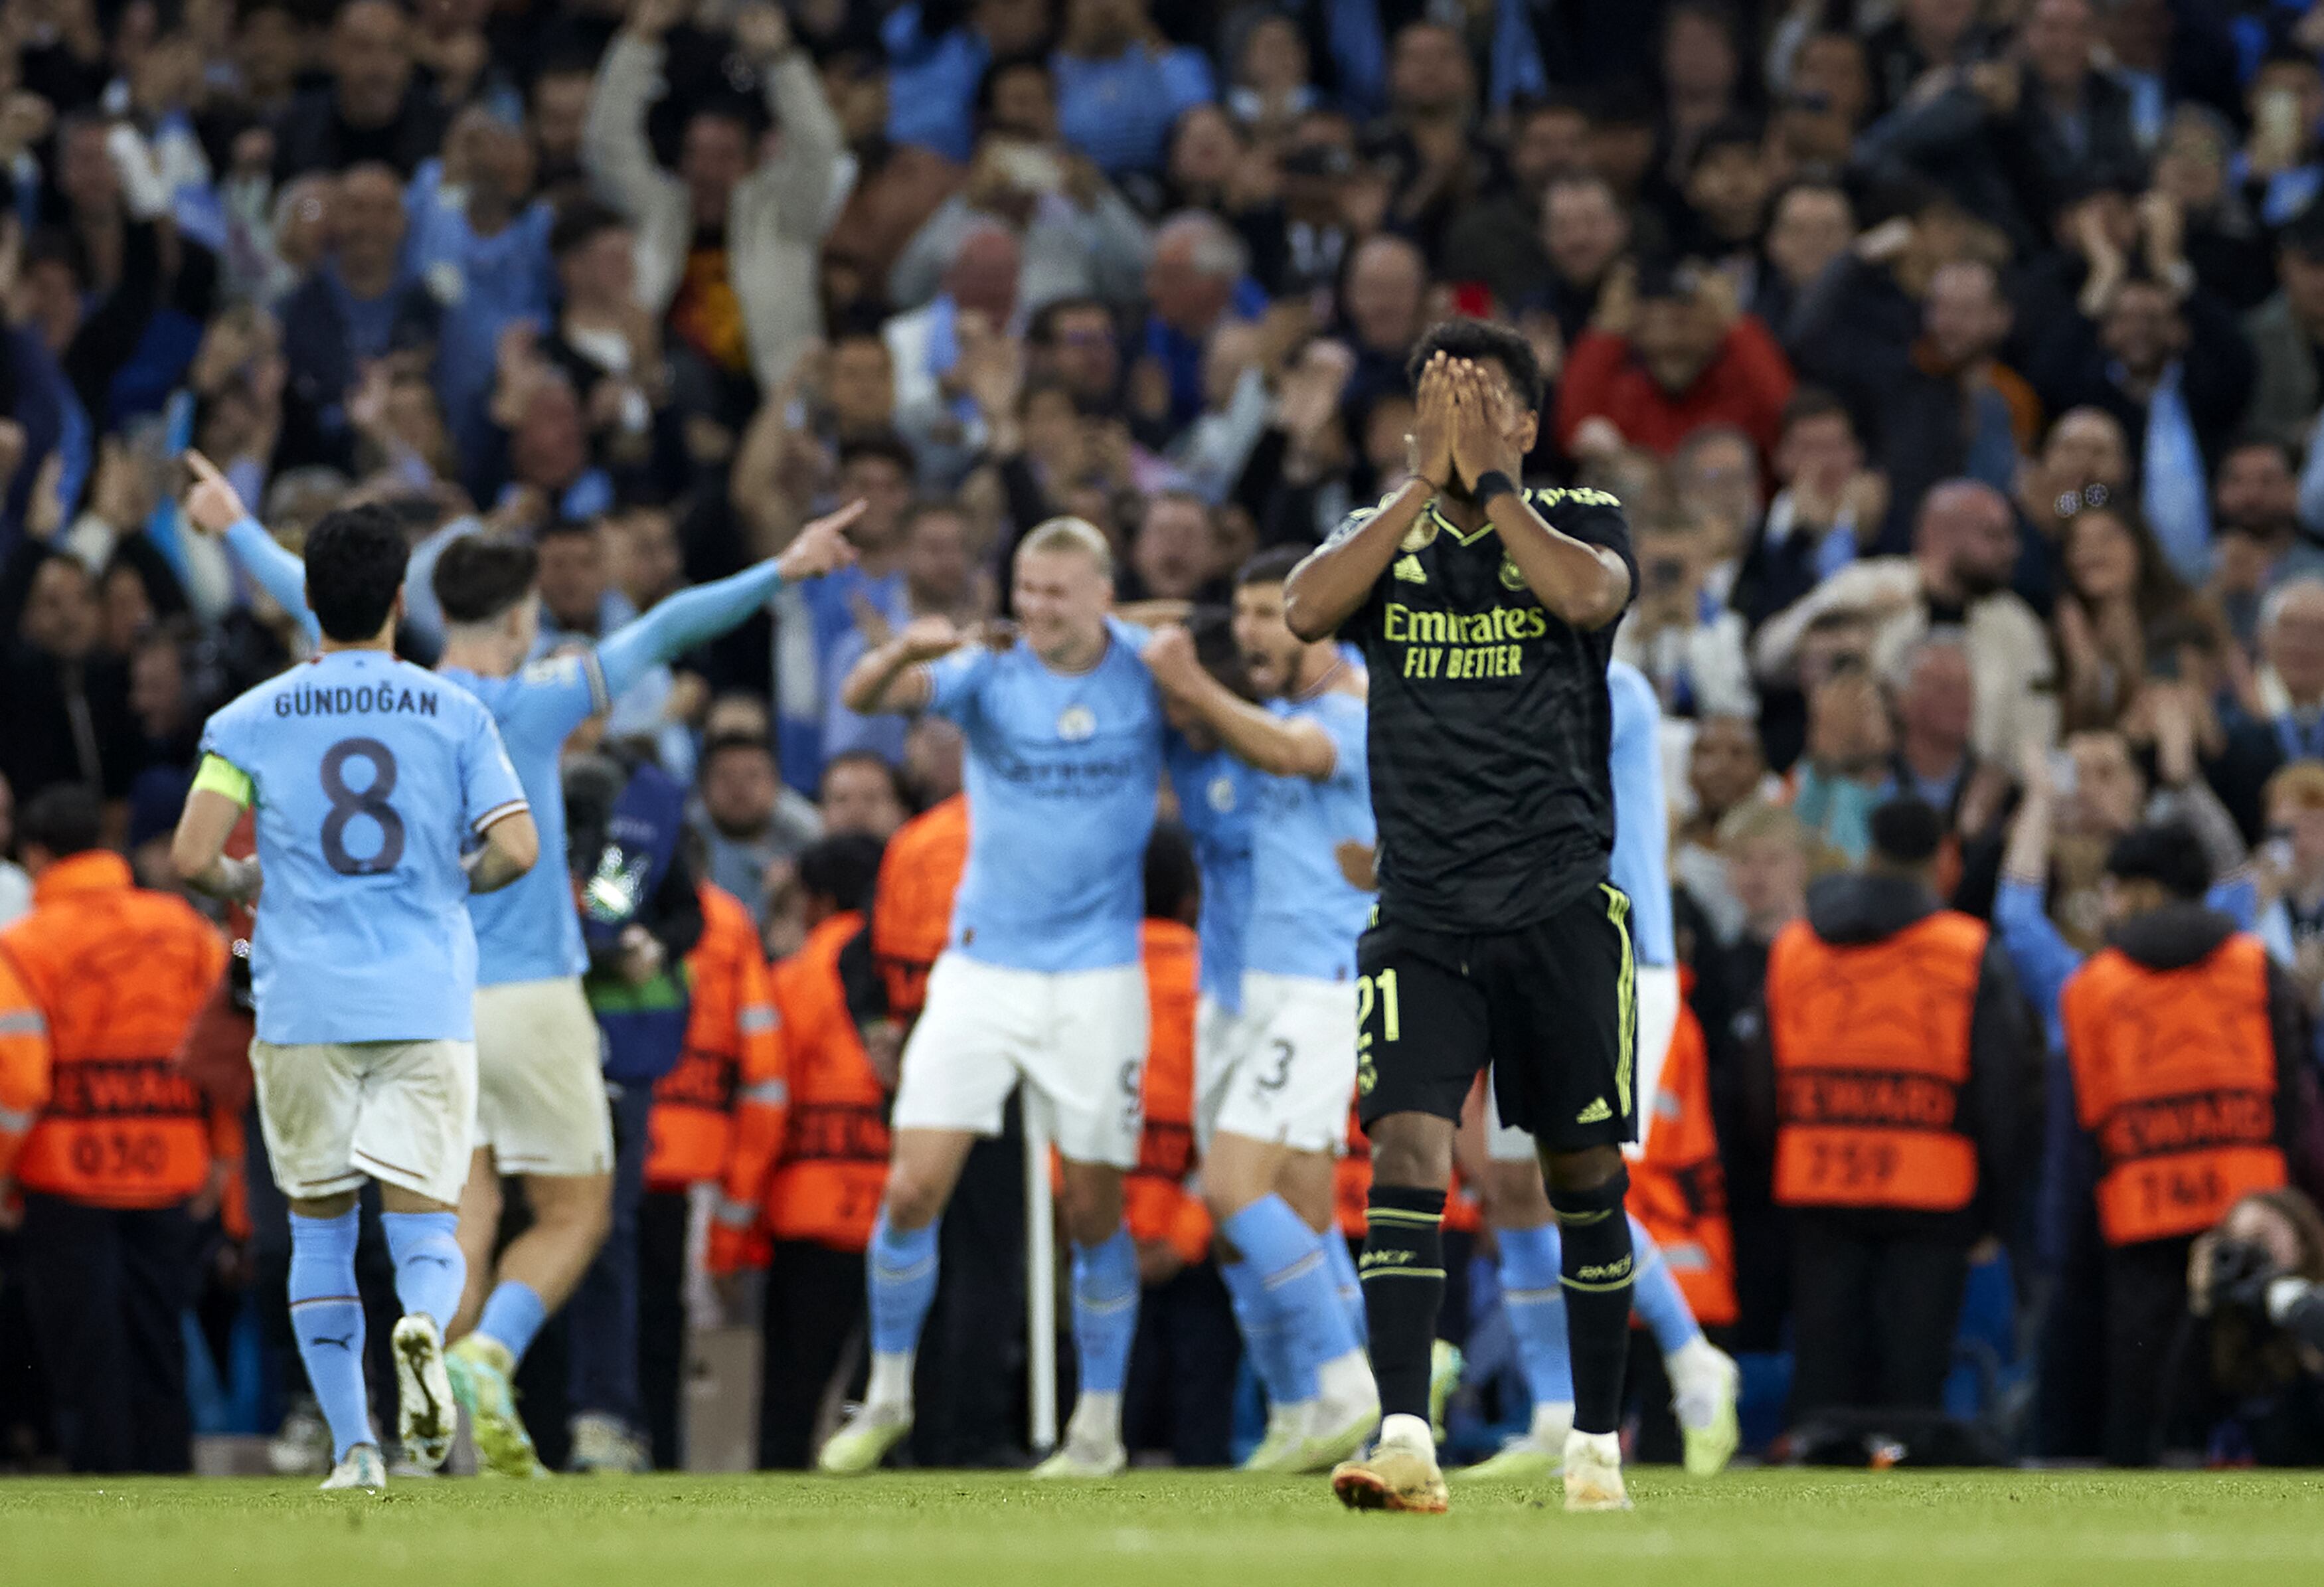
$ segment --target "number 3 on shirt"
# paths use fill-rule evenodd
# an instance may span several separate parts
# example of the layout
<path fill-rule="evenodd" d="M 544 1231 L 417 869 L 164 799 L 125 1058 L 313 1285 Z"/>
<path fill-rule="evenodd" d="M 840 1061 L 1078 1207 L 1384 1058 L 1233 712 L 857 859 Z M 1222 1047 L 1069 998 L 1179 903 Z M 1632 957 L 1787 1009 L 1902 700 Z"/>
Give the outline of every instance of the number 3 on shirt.
<path fill-rule="evenodd" d="M 392 871 L 402 854 L 406 839 L 404 825 L 386 798 L 394 791 L 398 775 L 397 761 L 387 746 L 374 738 L 356 736 L 338 741 L 325 753 L 319 766 L 320 783 L 332 807 L 321 826 L 320 843 L 325 860 L 337 874 L 356 876 L 383 874 Z M 380 841 L 376 852 L 364 858 L 350 853 L 346 842 L 348 824 L 358 815 L 369 817 L 380 829 Z M 364 789 L 351 789 L 345 779 L 348 761 L 365 760 L 372 773 Z"/>
<path fill-rule="evenodd" d="M 1356 983 L 1359 1029 L 1357 1045 L 1359 1053 L 1369 1052 L 1373 1038 L 1371 1025 L 1376 1005 L 1380 1017 L 1380 1039 L 1391 1043 L 1400 1040 L 1400 1014 L 1397 988 L 1397 972 L 1387 967 L 1375 975 L 1360 976 Z"/>

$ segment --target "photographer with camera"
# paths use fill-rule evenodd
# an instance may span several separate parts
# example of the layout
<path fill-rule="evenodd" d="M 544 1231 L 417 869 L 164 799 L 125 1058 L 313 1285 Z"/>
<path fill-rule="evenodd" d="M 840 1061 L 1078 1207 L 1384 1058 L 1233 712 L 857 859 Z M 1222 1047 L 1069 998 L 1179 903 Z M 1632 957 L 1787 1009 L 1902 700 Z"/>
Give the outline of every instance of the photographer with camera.
<path fill-rule="evenodd" d="M 2324 1213 L 2300 1190 L 2286 1188 L 2246 1195 L 2190 1248 L 2187 1308 L 2198 1325 L 2189 1342 L 2202 1351 L 2199 1380 L 2195 1362 L 2189 1362 L 2186 1412 L 2212 1429 L 2211 1453 L 2223 1460 L 2248 1458 L 2264 1466 L 2324 1465 Z"/>

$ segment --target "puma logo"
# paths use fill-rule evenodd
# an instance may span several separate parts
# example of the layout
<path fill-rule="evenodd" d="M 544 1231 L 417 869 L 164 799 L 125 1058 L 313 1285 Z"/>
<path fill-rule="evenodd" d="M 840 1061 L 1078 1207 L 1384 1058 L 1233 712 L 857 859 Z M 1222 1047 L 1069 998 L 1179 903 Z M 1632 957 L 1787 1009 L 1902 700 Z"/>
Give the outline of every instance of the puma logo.
<path fill-rule="evenodd" d="M 451 1264 L 450 1259 L 445 1257 L 429 1254 L 419 1254 L 411 1257 L 410 1260 L 412 1265 L 429 1264 L 442 1268 L 448 1268 Z"/>
<path fill-rule="evenodd" d="M 323 1336 L 309 1336 L 308 1342 L 311 1345 L 318 1346 L 331 1345 L 351 1352 L 351 1342 L 355 1335 L 352 1332 L 337 1337 Z"/>

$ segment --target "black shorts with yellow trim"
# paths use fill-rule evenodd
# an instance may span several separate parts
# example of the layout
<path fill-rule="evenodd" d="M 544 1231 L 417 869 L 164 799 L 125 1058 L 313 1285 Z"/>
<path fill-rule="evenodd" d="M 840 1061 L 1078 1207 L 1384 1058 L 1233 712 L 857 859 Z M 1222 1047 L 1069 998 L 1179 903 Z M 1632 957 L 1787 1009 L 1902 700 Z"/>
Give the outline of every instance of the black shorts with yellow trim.
<path fill-rule="evenodd" d="M 1501 1121 L 1528 1131 L 1545 1149 L 1563 1152 L 1635 1140 L 1636 960 L 1628 928 L 1630 900 L 1609 883 L 1600 883 L 1557 912 L 1515 931 L 1452 935 L 1402 926 L 1380 909 L 1359 942 L 1359 1117 L 1366 1128 L 1390 1113 L 1416 1112 L 1457 1121 L 1478 1071 L 1490 1065 Z"/>

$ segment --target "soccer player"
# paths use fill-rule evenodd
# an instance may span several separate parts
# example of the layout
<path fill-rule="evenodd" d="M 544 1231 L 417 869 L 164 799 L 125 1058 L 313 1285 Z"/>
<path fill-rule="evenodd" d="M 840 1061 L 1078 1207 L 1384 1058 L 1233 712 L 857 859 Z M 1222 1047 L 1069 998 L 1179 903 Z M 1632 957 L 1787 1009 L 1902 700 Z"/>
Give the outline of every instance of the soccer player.
<path fill-rule="evenodd" d="M 508 886 L 532 867 L 540 845 L 526 798 L 488 710 L 470 694 L 391 654 L 407 549 L 401 525 L 383 507 L 334 511 L 309 534 L 303 598 L 320 627 L 318 656 L 240 696 L 208 721 L 202 761 L 172 843 L 172 863 L 189 886 L 226 900 L 258 902 L 251 949 L 257 1032 L 250 1052 L 262 1126 L 276 1180 L 289 1201 L 292 1246 L 289 1294 L 300 1353 L 332 1433 L 337 1463 L 325 1489 L 383 1489 L 385 1471 L 370 1424 L 363 1370 L 364 1322 L 355 1275 L 359 1186 L 376 1179 L 403 1313 L 393 1332 L 403 1457 L 425 1469 L 441 1464 L 456 1426 L 442 1337 L 459 1304 L 466 1266 L 454 1230 L 478 1095 L 474 1010 L 477 951 L 466 900 Z M 244 808 L 255 807 L 256 858 L 227 859 L 222 851 Z"/>
<path fill-rule="evenodd" d="M 1291 1374 L 1287 1403 L 1306 1407 L 1300 1426 L 1278 1430 L 1275 1410 L 1286 1401 L 1270 1384 L 1270 1433 L 1250 1462 L 1257 1470 L 1325 1470 L 1370 1439 L 1380 1402 L 1356 1326 L 1339 1299 L 1336 1270 L 1348 1250 L 1333 1226 L 1334 1160 L 1356 1075 L 1355 946 L 1372 901 L 1342 874 L 1335 852 L 1342 843 L 1370 844 L 1375 835 L 1366 778 L 1364 681 L 1331 639 L 1303 641 L 1284 623 L 1283 582 L 1300 558 L 1281 549 L 1259 554 L 1238 577 L 1232 625 L 1245 675 L 1267 706 L 1244 701 L 1204 667 L 1185 630 L 1166 630 L 1148 650 L 1148 664 L 1167 697 L 1258 775 L 1251 832 L 1251 887 L 1239 1016 L 1230 1050 L 1211 1052 L 1196 1083 L 1205 1199 L 1234 1256 L 1227 1269 L 1240 1318 L 1253 1333 L 1280 1331 L 1280 1342 L 1253 1345 L 1254 1359 L 1280 1350 Z"/>
<path fill-rule="evenodd" d="M 1514 481 L 1537 434 L 1543 379 L 1531 346 L 1514 329 L 1471 320 L 1434 327 L 1416 349 L 1416 476 L 1346 521 L 1286 582 L 1286 619 L 1311 642 L 1340 632 L 1361 645 L 1368 665 L 1371 794 L 1379 830 L 1379 905 L 1358 948 L 1359 1100 L 1375 1159 L 1362 1267 L 1372 1361 L 1386 1413 L 1374 1453 L 1335 1469 L 1333 1488 L 1351 1506 L 1441 1512 L 1449 1503 L 1427 1422 L 1430 1345 L 1444 1287 L 1441 1230 L 1455 1124 L 1476 1074 L 1489 1064 L 1502 1119 L 1536 1136 L 1558 1222 L 1574 1366 L 1575 1424 L 1563 1461 L 1568 1509 L 1626 1507 L 1617 1433 L 1633 1269 L 1621 1143 L 1634 1139 L 1632 957 L 1626 899 L 1607 879 L 1614 833 L 1606 677 L 1614 627 L 1637 586 L 1628 532 L 1615 499 L 1598 491 L 1521 491 Z"/>
<path fill-rule="evenodd" d="M 431 580 L 447 627 L 438 671 L 482 700 L 498 724 L 540 827 L 545 863 L 506 894 L 472 906 L 479 954 L 476 1028 L 479 1084 L 476 1149 L 461 1204 L 460 1234 L 472 1278 L 461 1316 L 475 1326 L 452 1350 L 453 1387 L 474 1420 L 479 1453 L 503 1475 L 533 1476 L 540 1467 L 530 1437 L 515 1408 L 511 1377 L 542 1324 L 570 1296 L 604 1239 L 609 1217 L 613 1145 L 596 1023 L 580 985 L 586 959 L 570 886 L 559 765 L 564 741 L 587 718 L 603 713 L 646 671 L 747 620 L 785 582 L 818 577 L 853 559 L 843 531 L 863 510 L 860 502 L 807 526 L 782 555 L 725 579 L 675 594 L 588 650 L 524 665 L 538 635 L 537 558 L 529 544 L 481 533 L 455 540 L 437 559 Z M 300 611 L 300 563 L 250 517 L 234 490 L 199 454 L 188 454 L 199 482 L 187 502 L 189 517 L 226 543 L 286 610 Z M 500 1217 L 500 1176 L 521 1174 L 534 1223 L 499 1256 L 498 1282 L 485 1291 Z"/>
<path fill-rule="evenodd" d="M 1544 1479 L 1560 1470 L 1573 1419 L 1573 1388 L 1563 1287 L 1559 1281 L 1562 1245 L 1545 1189 L 1535 1140 L 1489 1112 L 1487 1138 L 1500 1287 L 1533 1403 L 1531 1428 L 1494 1456 L 1460 1474 L 1478 1481 Z M 1641 1118 L 1652 1118 L 1658 1075 L 1677 1023 L 1680 998 L 1665 853 L 1668 826 L 1659 769 L 1659 709 L 1652 687 L 1634 667 L 1615 660 L 1607 676 L 1612 712 L 1610 771 L 1617 834 L 1609 868 L 1614 883 L 1632 902 L 1631 927 L 1637 961 L 1636 1099 Z M 1733 1361 L 1705 1339 L 1673 1271 L 1635 1216 L 1629 1220 L 1635 1255 L 1634 1307 L 1655 1337 L 1672 1381 L 1689 1472 L 1706 1476 L 1723 1468 L 1739 1438 L 1734 1412 L 1739 1376 Z"/>
<path fill-rule="evenodd" d="M 1120 1409 L 1140 1288 L 1135 1246 L 1122 1222 L 1122 1176 L 1137 1159 L 1148 1009 L 1140 952 L 1142 867 L 1162 771 L 1163 718 L 1155 682 L 1138 652 L 1146 635 L 1110 614 L 1113 564 L 1104 536 L 1081 520 L 1054 519 L 1034 528 L 1017 551 L 1012 592 L 1020 634 L 1002 646 L 970 642 L 945 618 L 921 618 L 859 661 L 842 688 L 845 705 L 858 712 L 934 710 L 958 722 L 965 734 L 970 851 L 945 947 L 928 977 L 926 1006 L 904 1052 L 886 1197 L 867 1258 L 872 1359 L 867 1400 L 822 1449 L 819 1468 L 844 1475 L 870 1471 L 911 1427 L 913 1352 L 937 1281 L 937 1222 L 975 1136 L 999 1133 L 1006 1096 L 1023 1079 L 1028 1106 L 1046 1113 L 1063 1163 L 1061 1214 L 1074 1248 L 1073 1313 L 1081 1391 L 1062 1446 L 1033 1473 L 1038 1478 L 1111 1476 L 1125 1465 Z"/>

